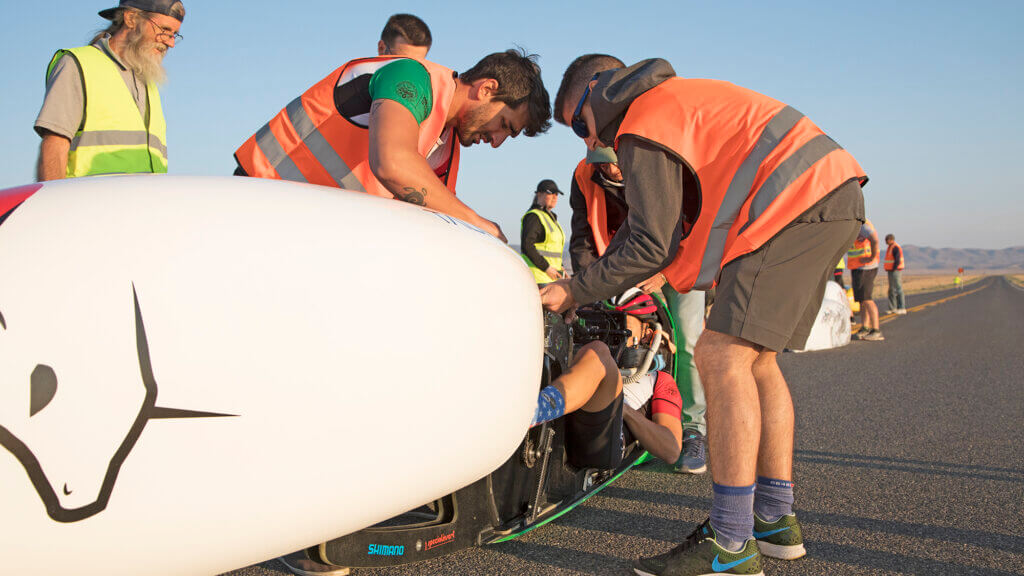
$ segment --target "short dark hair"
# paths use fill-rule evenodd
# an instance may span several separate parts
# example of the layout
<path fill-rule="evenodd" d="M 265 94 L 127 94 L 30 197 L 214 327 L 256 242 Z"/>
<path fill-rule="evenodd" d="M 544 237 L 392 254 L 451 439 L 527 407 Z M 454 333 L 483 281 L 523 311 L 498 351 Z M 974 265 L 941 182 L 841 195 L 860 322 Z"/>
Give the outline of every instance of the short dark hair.
<path fill-rule="evenodd" d="M 563 123 L 564 110 L 566 105 L 566 99 L 578 89 L 582 94 L 582 85 L 590 81 L 594 74 L 605 71 L 625 67 L 624 63 L 618 58 L 605 54 L 586 54 L 575 59 L 566 70 L 555 98 L 554 111 L 556 121 Z M 573 102 L 567 105 L 573 106 L 577 103 Z"/>
<path fill-rule="evenodd" d="M 393 42 L 399 38 L 415 46 L 430 48 L 432 44 L 432 36 L 429 28 L 423 20 L 412 14 L 393 14 L 387 21 L 380 38 L 387 46 L 391 47 Z"/>
<path fill-rule="evenodd" d="M 895 236 L 894 235 L 890 233 L 891 234 L 887 234 L 884 239 L 887 241 L 891 239 L 894 241 L 895 240 Z"/>
<path fill-rule="evenodd" d="M 525 51 L 520 48 L 490 54 L 486 56 L 470 69 L 460 74 L 459 79 L 468 84 L 483 79 L 495 79 L 499 85 L 494 97 L 496 101 L 504 103 L 514 109 L 525 103 L 527 107 L 527 122 L 524 128 L 525 135 L 532 137 L 547 131 L 550 127 L 551 112 L 550 97 L 543 84 L 537 55 L 527 55 Z"/>

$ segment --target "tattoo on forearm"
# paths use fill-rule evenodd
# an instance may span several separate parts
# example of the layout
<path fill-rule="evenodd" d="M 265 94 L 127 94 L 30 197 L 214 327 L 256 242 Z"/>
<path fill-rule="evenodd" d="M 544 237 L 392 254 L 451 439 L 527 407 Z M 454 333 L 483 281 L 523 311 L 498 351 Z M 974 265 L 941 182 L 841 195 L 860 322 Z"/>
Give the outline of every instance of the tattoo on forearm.
<path fill-rule="evenodd" d="M 425 197 L 427 193 L 426 187 L 419 190 L 412 187 L 404 187 L 402 192 L 396 194 L 400 200 L 413 204 L 421 206 L 425 206 Z"/>

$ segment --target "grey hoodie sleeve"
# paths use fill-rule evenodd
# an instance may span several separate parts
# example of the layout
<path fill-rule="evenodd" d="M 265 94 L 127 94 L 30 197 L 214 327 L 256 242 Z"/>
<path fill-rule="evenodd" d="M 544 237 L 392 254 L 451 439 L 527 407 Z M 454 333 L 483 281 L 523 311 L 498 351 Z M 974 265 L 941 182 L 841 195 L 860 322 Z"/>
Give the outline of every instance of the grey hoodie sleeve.
<path fill-rule="evenodd" d="M 629 209 L 627 221 L 628 230 L 620 228 L 605 255 L 573 277 L 569 288 L 578 304 L 587 304 L 614 296 L 661 271 L 670 263 L 676 252 L 681 234 L 683 185 L 688 170 L 675 156 L 658 146 L 634 137 L 626 136 L 620 140 L 618 154 L 620 167 L 624 168 L 625 196 Z"/>

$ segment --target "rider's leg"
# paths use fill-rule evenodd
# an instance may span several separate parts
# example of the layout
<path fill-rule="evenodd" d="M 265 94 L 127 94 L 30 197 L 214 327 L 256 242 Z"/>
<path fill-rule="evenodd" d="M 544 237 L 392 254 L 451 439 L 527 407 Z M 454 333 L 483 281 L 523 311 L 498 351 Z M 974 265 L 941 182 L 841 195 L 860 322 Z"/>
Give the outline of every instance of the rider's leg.
<path fill-rule="evenodd" d="M 599 412 L 610 404 L 621 392 L 622 384 L 618 369 L 607 345 L 599 341 L 594 341 L 582 347 L 576 354 L 569 370 L 553 382 L 552 386 L 556 387 L 562 394 L 565 400 L 565 412 L 569 413 L 579 409 L 589 412 Z"/>

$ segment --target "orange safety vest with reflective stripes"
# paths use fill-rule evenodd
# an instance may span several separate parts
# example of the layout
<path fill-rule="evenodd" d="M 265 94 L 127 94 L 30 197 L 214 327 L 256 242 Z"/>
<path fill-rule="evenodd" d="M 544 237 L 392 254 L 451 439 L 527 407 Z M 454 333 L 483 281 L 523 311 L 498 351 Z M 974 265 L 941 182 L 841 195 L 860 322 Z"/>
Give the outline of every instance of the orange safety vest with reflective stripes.
<path fill-rule="evenodd" d="M 387 198 L 394 197 L 376 178 L 369 167 L 368 109 L 353 111 L 355 115 L 343 116 L 335 103 L 335 91 L 350 83 L 367 81 L 372 74 L 399 57 L 374 57 L 353 60 L 342 66 L 294 100 L 244 143 L 234 154 L 238 163 L 248 176 L 306 182 L 364 192 Z M 418 150 L 449 190 L 455 193 L 460 149 L 457 135 L 445 126 L 457 85 L 455 72 L 432 62 L 418 60 L 430 74 L 434 107 L 419 127 Z"/>
<path fill-rule="evenodd" d="M 585 199 L 587 220 L 594 239 L 594 246 L 599 257 L 604 254 L 614 233 L 609 231 L 605 193 L 601 186 L 593 180 L 594 173 L 597 169 L 596 165 L 588 164 L 584 158 L 579 164 L 573 173 L 577 185 Z"/>
<path fill-rule="evenodd" d="M 872 254 L 870 237 L 864 238 L 859 238 L 855 241 L 853 246 L 847 253 L 847 262 L 849 270 L 853 270 L 868 266 L 877 266 L 880 256 L 876 253 Z M 866 220 L 863 226 L 867 227 L 877 236 L 873 225 L 870 220 Z M 866 263 L 862 263 L 859 259 L 866 256 L 872 256 L 871 260 Z"/>
<path fill-rule="evenodd" d="M 904 255 L 902 249 L 897 242 L 893 242 L 887 249 L 884 265 L 884 269 L 887 271 L 900 270 L 904 270 Z M 900 255 L 898 262 L 895 261 L 894 254 L 894 248 L 899 249 Z"/>
<path fill-rule="evenodd" d="M 663 272 L 675 290 L 708 289 L 715 285 L 723 265 L 757 249 L 822 198 L 849 180 L 868 181 L 863 170 L 852 156 L 801 113 L 783 103 L 753 91 L 723 81 L 673 77 L 637 97 L 627 111 L 616 137 L 616 149 L 622 136 L 635 136 L 665 147 L 686 163 L 697 177 L 701 209 L 692 222 L 683 221 L 684 236 L 675 257 Z"/>

